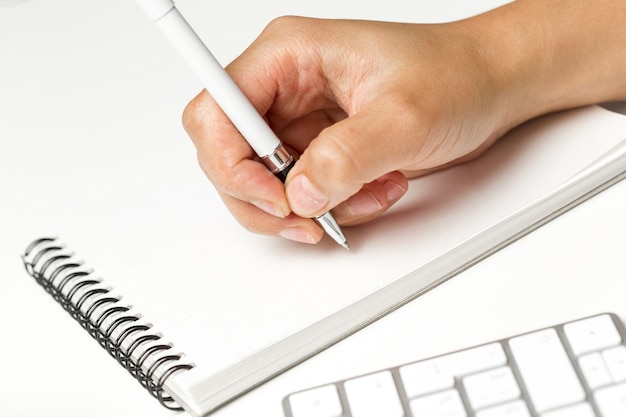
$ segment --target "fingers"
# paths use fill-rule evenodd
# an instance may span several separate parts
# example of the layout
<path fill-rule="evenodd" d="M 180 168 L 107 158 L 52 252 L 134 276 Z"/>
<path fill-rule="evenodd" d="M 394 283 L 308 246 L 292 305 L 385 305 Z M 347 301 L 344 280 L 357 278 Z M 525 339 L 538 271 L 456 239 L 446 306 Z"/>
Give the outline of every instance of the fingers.
<path fill-rule="evenodd" d="M 285 217 L 291 212 L 284 195 L 284 185 L 269 172 L 265 166 L 255 159 L 254 152 L 227 118 L 211 99 L 206 92 L 202 92 L 186 107 L 183 117 L 184 127 L 196 146 L 200 166 L 205 174 L 212 182 L 221 194 L 244 200 L 260 208 L 277 217 Z"/>
<path fill-rule="evenodd" d="M 216 106 L 206 92 L 202 92 L 186 107 L 184 115 L 184 126 L 196 145 L 200 167 L 215 186 L 227 207 L 242 226 L 253 232 L 273 236 L 279 236 L 304 243 L 316 243 L 322 238 L 323 232 L 317 224 L 306 216 L 291 215 L 291 208 L 285 194 L 285 187 L 256 157 L 243 138 Z M 357 181 L 352 181 L 356 191 L 347 191 L 348 197 L 338 197 L 341 203 L 332 211 L 342 225 L 356 225 L 372 220 L 386 211 L 406 192 L 408 185 L 405 175 L 395 171 L 380 176 L 371 181 L 358 180 L 365 177 L 356 174 Z M 306 121 L 300 121 L 286 127 L 286 135 L 296 136 Z M 316 114 L 312 118 L 323 119 L 322 126 L 331 126 L 335 121 L 334 117 Z M 347 164 L 343 169 L 349 171 L 356 164 L 371 166 L 366 157 Z M 344 152 L 354 157 L 354 153 L 344 146 Z M 347 180 L 344 174 L 341 182 L 330 182 L 341 185 Z M 380 163 L 381 157 L 373 162 Z"/>
<path fill-rule="evenodd" d="M 183 125 L 196 146 L 199 164 L 206 176 L 211 180 L 227 207 L 242 226 L 248 230 L 256 233 L 273 236 L 279 236 L 305 243 L 316 243 L 323 237 L 323 231 L 313 220 L 292 215 L 285 196 L 283 183 L 272 174 L 256 157 L 250 147 L 206 92 L 202 92 L 188 104 L 183 115 Z"/>
<path fill-rule="evenodd" d="M 313 243 L 321 239 L 323 231 L 313 220 L 293 215 L 286 198 L 284 185 L 262 164 L 244 139 L 206 92 L 202 92 L 188 104 L 183 115 L 183 124 L 197 149 L 199 164 L 206 175 L 212 182 L 229 209 L 240 223 L 249 230 L 266 235 L 281 236 L 302 242 Z M 254 43 L 246 53 L 229 65 L 228 72 L 260 114 L 264 115 L 277 134 L 296 154 L 307 147 L 311 139 L 318 135 L 320 131 L 347 116 L 339 106 L 323 94 L 325 86 L 324 77 L 312 71 L 306 83 L 300 82 L 301 67 L 312 68 L 319 67 L 314 62 L 294 60 L 291 52 L 282 48 L 271 48 L 273 31 L 267 31 L 263 41 Z M 294 56 L 309 56 L 306 52 Z M 279 44 L 285 43 L 280 36 Z"/>
<path fill-rule="evenodd" d="M 346 201 L 337 206 L 333 209 L 333 213 L 337 221 L 342 225 L 351 226 L 362 224 L 371 221 L 384 213 L 406 193 L 408 188 L 408 182 L 406 177 L 401 173 L 396 171 L 385 175 L 370 183 L 366 184 L 355 194 Z"/>
<path fill-rule="evenodd" d="M 271 236 L 282 237 L 294 241 L 303 243 L 314 244 L 321 240 L 324 232 L 312 219 L 304 218 L 298 216 L 292 213 L 283 218 L 268 214 L 266 210 L 263 210 L 244 201 L 228 195 L 221 195 L 222 199 L 229 210 L 241 225 L 248 230 L 255 233 Z"/>
<path fill-rule="evenodd" d="M 358 224 L 372 219 L 383 213 L 405 193 L 409 185 L 405 176 L 396 170 L 412 158 L 414 138 L 408 124 L 403 124 L 399 129 L 389 125 L 390 119 L 386 111 L 374 110 L 375 105 L 332 126 L 325 130 L 310 144 L 288 176 L 286 184 L 286 191 L 289 204 L 294 213 L 304 217 L 316 216 L 335 207 L 334 212 L 341 224 Z"/>

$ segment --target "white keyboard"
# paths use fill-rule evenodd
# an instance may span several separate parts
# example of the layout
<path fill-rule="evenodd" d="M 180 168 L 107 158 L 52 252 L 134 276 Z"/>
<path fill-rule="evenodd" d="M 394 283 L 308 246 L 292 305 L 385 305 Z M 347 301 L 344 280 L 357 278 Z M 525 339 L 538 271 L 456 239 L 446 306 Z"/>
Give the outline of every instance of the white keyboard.
<path fill-rule="evenodd" d="M 622 417 L 626 417 L 626 334 L 623 323 L 615 314 L 608 313 L 566 323 L 444 355 L 399 366 L 290 394 L 282 401 L 286 417 Z"/>

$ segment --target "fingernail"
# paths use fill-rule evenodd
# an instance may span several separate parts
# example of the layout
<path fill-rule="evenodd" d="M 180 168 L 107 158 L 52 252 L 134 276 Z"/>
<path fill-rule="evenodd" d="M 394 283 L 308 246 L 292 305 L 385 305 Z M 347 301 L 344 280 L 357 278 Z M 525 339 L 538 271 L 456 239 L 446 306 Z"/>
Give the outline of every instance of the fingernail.
<path fill-rule="evenodd" d="M 256 200 L 251 202 L 253 205 L 267 213 L 276 217 L 283 218 L 287 216 L 284 214 L 280 207 L 268 201 L 264 200 Z"/>
<path fill-rule="evenodd" d="M 373 194 L 366 190 L 361 190 L 350 198 L 347 203 L 347 206 L 350 213 L 355 216 L 362 216 L 374 213 L 382 209 L 381 203 L 375 198 Z"/>
<path fill-rule="evenodd" d="M 406 188 L 393 181 L 388 181 L 383 184 L 387 192 L 387 197 L 388 201 L 393 201 L 397 200 L 403 196 L 407 192 Z"/>
<path fill-rule="evenodd" d="M 280 231 L 280 236 L 287 239 L 298 242 L 311 244 L 315 244 L 316 242 L 314 238 L 307 230 L 299 228 L 288 228 Z"/>
<path fill-rule="evenodd" d="M 311 214 L 317 212 L 328 204 L 328 198 L 321 193 L 311 182 L 305 175 L 298 175 L 289 183 L 289 194 L 291 207 L 294 212 L 302 215 Z"/>

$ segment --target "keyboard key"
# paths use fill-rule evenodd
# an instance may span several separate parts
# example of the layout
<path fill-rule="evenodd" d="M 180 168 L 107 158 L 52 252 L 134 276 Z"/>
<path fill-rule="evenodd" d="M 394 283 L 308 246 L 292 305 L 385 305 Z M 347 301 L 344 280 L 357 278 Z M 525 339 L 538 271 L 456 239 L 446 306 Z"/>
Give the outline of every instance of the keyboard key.
<path fill-rule="evenodd" d="M 510 347 L 533 404 L 539 413 L 564 405 L 580 402 L 585 399 L 585 393 L 569 358 L 555 330 L 551 328 L 546 330 L 539 331 L 509 339 Z"/>
<path fill-rule="evenodd" d="M 578 356 L 584 353 L 595 351 L 614 346 L 621 342 L 621 337 L 613 321 L 609 315 L 603 315 L 597 316 L 566 324 L 563 328 L 574 354 Z"/>
<path fill-rule="evenodd" d="M 626 383 L 602 388 L 593 393 L 602 417 L 626 417 Z"/>
<path fill-rule="evenodd" d="M 613 382 L 613 379 L 606 365 L 602 353 L 596 352 L 581 356 L 579 359 L 579 365 L 586 381 L 590 389 L 595 389 L 601 386 L 609 384 Z"/>
<path fill-rule="evenodd" d="M 468 417 L 459 394 L 457 390 L 449 390 L 414 399 L 410 403 L 410 408 L 413 416 L 444 417 Z"/>
<path fill-rule="evenodd" d="M 454 375 L 445 367 L 445 358 L 438 358 L 408 365 L 403 367 L 399 370 L 405 391 L 408 398 L 413 398 L 422 395 L 454 387 Z"/>
<path fill-rule="evenodd" d="M 550 412 L 541 415 L 541 417 L 597 417 L 589 404 L 585 402 L 563 408 Z"/>
<path fill-rule="evenodd" d="M 352 414 L 352 417 L 378 417 L 382 416 L 391 417 L 404 417 L 404 411 L 392 376 L 389 371 L 383 371 L 378 373 L 364 376 L 346 381 L 344 386 Z"/>
<path fill-rule="evenodd" d="M 626 347 L 622 345 L 604 351 L 602 355 L 612 377 L 615 382 L 619 382 L 626 381 Z"/>
<path fill-rule="evenodd" d="M 335 385 L 328 385 L 318 388 L 312 389 L 294 394 L 289 397 L 289 402 L 291 407 L 292 413 L 294 417 L 340 417 L 343 412 L 341 402 Z"/>
<path fill-rule="evenodd" d="M 407 396 L 411 398 L 453 387 L 455 377 L 461 376 L 483 370 L 497 367 L 506 364 L 507 359 L 500 343 L 493 343 L 427 360 L 401 367 L 399 371 Z"/>
<path fill-rule="evenodd" d="M 488 406 L 518 398 L 522 395 L 514 375 L 509 367 L 502 367 L 485 372 L 469 376 L 463 379 L 463 384 L 472 408 L 475 410 Z"/>
<path fill-rule="evenodd" d="M 521 400 L 517 400 L 512 402 L 484 409 L 475 413 L 475 417 L 531 417 L 530 412 L 525 402 Z"/>

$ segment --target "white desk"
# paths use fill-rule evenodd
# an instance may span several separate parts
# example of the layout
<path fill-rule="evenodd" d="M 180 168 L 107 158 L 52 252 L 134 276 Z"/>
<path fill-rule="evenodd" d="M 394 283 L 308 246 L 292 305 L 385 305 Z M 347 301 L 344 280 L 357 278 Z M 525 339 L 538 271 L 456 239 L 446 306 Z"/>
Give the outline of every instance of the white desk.
<path fill-rule="evenodd" d="M 71 221 L 76 217 L 115 212 L 119 190 L 132 178 L 149 178 L 152 171 L 162 172 L 175 165 L 187 174 L 197 173 L 194 151 L 179 124 L 181 109 L 201 86 L 131 1 L 115 0 L 54 0 L 30 0 L 9 8 L 0 0 L 0 194 L 0 274 L 2 281 L 0 354 L 4 360 L 0 373 L 0 406 L 4 416 L 169 416 L 166 412 L 24 274 L 18 255 L 28 239 L 52 221 Z M 626 318 L 623 238 L 626 226 L 626 183 L 621 183 L 344 341 L 278 377 L 216 412 L 214 416 L 282 416 L 281 398 L 293 391 L 603 311 L 613 311 Z M 413 2 L 408 13 L 406 2 L 348 2 L 325 1 L 295 5 L 283 0 L 260 2 L 233 0 L 213 11 L 213 2 L 179 1 L 205 39 L 216 39 L 214 53 L 226 63 L 240 52 L 272 17 L 289 13 L 396 20 L 439 21 L 462 17 L 493 7 L 502 1 L 469 2 L 458 0 Z"/>

